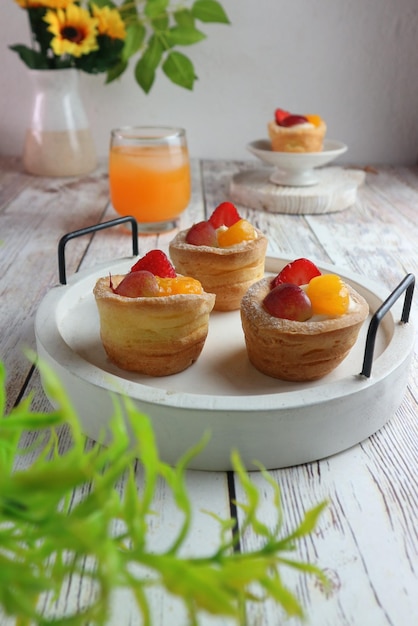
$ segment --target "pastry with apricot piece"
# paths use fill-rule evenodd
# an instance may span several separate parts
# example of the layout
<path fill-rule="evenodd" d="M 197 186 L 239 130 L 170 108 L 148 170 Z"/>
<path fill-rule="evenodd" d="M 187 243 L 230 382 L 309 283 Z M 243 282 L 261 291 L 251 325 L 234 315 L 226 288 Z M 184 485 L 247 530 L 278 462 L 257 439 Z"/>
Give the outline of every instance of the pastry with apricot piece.
<path fill-rule="evenodd" d="M 238 310 L 243 296 L 249 287 L 264 276 L 265 258 L 267 247 L 267 239 L 263 233 L 254 227 L 246 220 L 241 218 L 235 206 L 229 202 L 223 202 L 214 211 L 209 219 L 195 224 L 189 229 L 179 232 L 169 245 L 169 253 L 177 272 L 198 278 L 205 291 L 216 295 L 214 310 L 223 311 Z"/>
<path fill-rule="evenodd" d="M 268 131 L 273 151 L 278 152 L 293 152 L 297 153 L 316 152 L 321 152 L 323 149 L 323 142 L 326 132 L 326 125 L 319 115 L 310 114 L 302 115 L 296 115 L 282 109 L 276 109 L 274 117 L 268 124 Z"/>
<path fill-rule="evenodd" d="M 320 379 L 331 372 L 346 358 L 357 339 L 359 331 L 369 312 L 368 302 L 348 284 L 335 274 L 323 274 L 308 259 L 297 259 L 285 267 L 273 280 L 267 277 L 252 286 L 242 300 L 241 309 L 241 318 L 249 360 L 259 371 L 269 376 L 287 381 L 306 382 Z"/>
<path fill-rule="evenodd" d="M 209 316 L 215 302 L 215 296 L 204 291 L 200 283 L 196 279 L 178 275 L 167 257 L 162 251 L 153 250 L 135 263 L 128 274 L 99 278 L 94 288 L 94 294 L 100 318 L 100 336 L 108 358 L 115 364 L 122 369 L 152 376 L 165 376 L 183 371 L 194 363 L 202 351 L 208 332 Z"/>

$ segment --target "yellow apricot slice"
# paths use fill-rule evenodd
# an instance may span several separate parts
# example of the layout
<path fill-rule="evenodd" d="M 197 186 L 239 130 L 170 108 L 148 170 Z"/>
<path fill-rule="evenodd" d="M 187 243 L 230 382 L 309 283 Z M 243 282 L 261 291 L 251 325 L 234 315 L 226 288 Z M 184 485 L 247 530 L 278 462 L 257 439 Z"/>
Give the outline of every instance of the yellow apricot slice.
<path fill-rule="evenodd" d="M 156 277 L 159 287 L 159 296 L 166 296 L 180 294 L 200 294 L 204 292 L 201 283 L 197 280 L 190 277 L 178 276 L 175 278 L 168 278 Z"/>
<path fill-rule="evenodd" d="M 319 115 L 315 114 L 308 114 L 304 116 L 307 118 L 308 122 L 312 123 L 314 126 L 318 127 L 321 125 L 322 119 Z"/>
<path fill-rule="evenodd" d="M 257 236 L 254 228 L 246 219 L 241 219 L 226 229 L 221 229 L 217 231 L 218 247 L 227 247 L 246 241 L 254 240 Z"/>
<path fill-rule="evenodd" d="M 349 293 L 347 287 L 339 276 L 332 274 L 324 274 L 311 279 L 307 287 L 306 292 L 311 301 L 313 314 L 338 315 L 343 315 L 348 310 L 349 304 Z"/>

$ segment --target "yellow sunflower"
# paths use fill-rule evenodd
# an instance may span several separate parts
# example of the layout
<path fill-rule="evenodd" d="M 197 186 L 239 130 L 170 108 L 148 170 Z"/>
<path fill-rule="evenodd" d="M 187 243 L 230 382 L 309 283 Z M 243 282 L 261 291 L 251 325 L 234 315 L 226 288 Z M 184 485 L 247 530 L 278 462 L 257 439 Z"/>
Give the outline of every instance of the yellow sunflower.
<path fill-rule="evenodd" d="M 113 39 L 125 39 L 126 35 L 125 25 L 117 9 L 112 9 L 107 6 L 100 8 L 96 5 L 92 3 L 92 11 L 93 15 L 98 21 L 98 30 L 99 34 L 108 36 Z"/>
<path fill-rule="evenodd" d="M 48 31 L 54 35 L 50 45 L 57 56 L 67 54 L 77 57 L 87 54 L 98 49 L 97 38 L 96 40 L 98 19 L 91 17 L 87 10 L 71 3 L 66 10 L 48 11 L 43 19 L 49 24 Z"/>
<path fill-rule="evenodd" d="M 25 9 L 37 8 L 41 7 L 51 9 L 66 9 L 69 5 L 73 4 L 74 0 L 14 0 L 18 5 Z"/>

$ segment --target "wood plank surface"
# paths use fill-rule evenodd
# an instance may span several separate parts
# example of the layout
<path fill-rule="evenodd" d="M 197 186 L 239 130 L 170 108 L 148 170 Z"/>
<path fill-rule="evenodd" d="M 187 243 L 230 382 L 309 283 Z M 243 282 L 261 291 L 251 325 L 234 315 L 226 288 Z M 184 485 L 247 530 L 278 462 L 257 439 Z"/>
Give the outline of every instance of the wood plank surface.
<path fill-rule="evenodd" d="M 325 499 L 328 503 L 315 534 L 299 544 L 296 555 L 319 565 L 328 573 L 333 586 L 328 590 L 321 588 L 316 580 L 286 569 L 284 582 L 295 589 L 307 615 L 307 626 L 411 626 L 418 621 L 418 350 L 415 346 L 405 397 L 396 413 L 382 429 L 355 447 L 321 461 L 269 472 L 281 488 L 285 530 L 294 527 L 308 509 Z M 33 317 L 43 297 L 58 281 L 57 243 L 65 233 L 117 217 L 108 200 L 107 170 L 104 163 L 90 176 L 83 179 L 44 179 L 25 175 L 17 159 L 0 158 L 0 355 L 7 368 L 8 409 L 29 392 L 33 394 L 35 407 L 45 411 L 49 406 L 38 377 L 23 352 L 24 346 L 35 348 Z M 408 272 L 418 274 L 418 167 L 369 167 L 354 206 L 337 213 L 318 215 L 289 215 L 238 206 L 240 213 L 269 236 L 269 255 L 292 259 L 301 255 L 354 272 L 381 285 L 389 293 Z M 227 473 L 189 471 L 187 477 L 195 513 L 192 533 L 185 548 L 191 555 L 205 554 L 216 546 L 218 525 L 203 512 L 206 508 L 225 518 L 231 515 Z M 179 224 L 180 230 L 208 216 L 219 202 L 226 200 L 232 175 L 255 168 L 255 162 L 207 161 L 193 161 L 193 197 Z M 123 226 L 71 240 L 66 249 L 67 275 L 131 254 L 131 235 Z M 150 530 L 155 550 L 166 546 L 179 520 L 167 486 L 160 483 L 156 500 L 156 518 Z M 157 591 L 151 601 L 156 625 L 185 626 L 185 617 L 176 601 Z M 297 626 L 297 620 L 286 620 L 271 602 L 248 605 L 247 625 L 276 626 L 281 623 Z M 71 583 L 53 610 L 76 609 L 94 592 L 82 578 Z M 132 599 L 119 592 L 115 594 L 114 613 L 110 624 L 141 626 Z M 258 471 L 250 474 L 261 496 L 263 521 L 272 527 L 276 524 L 271 489 Z M 173 233 L 139 237 L 139 255 L 157 246 L 167 252 Z M 255 549 L 258 539 L 247 531 L 241 549 Z M 206 626 L 232 626 L 230 621 L 205 617 L 202 622 Z M 411 319 L 417 325 L 418 306 L 414 296 Z M 244 499 L 243 491 L 237 479 L 235 485 L 237 501 Z M 29 432 L 21 445 L 29 446 L 35 434 Z M 70 445 L 64 429 L 62 435 L 62 448 Z M 142 475 L 139 466 L 136 478 L 141 485 Z M 11 623 L 0 616 L 0 626 Z"/>
<path fill-rule="evenodd" d="M 1 273 L 0 278 L 0 294 L 3 304 L 0 308 L 0 322 L 2 330 L 1 354 L 8 373 L 7 388 L 9 406 L 13 405 L 29 371 L 29 365 L 23 353 L 24 346 L 34 348 L 33 317 L 40 302 L 49 289 L 58 282 L 57 246 L 59 240 L 65 233 L 100 221 L 108 200 L 108 185 L 104 167 L 86 179 L 47 179 L 24 176 L 27 180 L 23 186 L 12 184 L 16 194 L 10 198 L 10 188 L 2 190 L 2 201 L 0 208 Z M 86 245 L 85 241 L 74 242 L 68 255 L 69 271 L 74 271 L 80 264 Z M 4 178 L 10 181 L 13 177 L 9 175 Z M 15 171 L 12 162 L 11 171 Z"/>
<path fill-rule="evenodd" d="M 418 465 L 418 434 L 417 425 L 418 407 L 415 351 L 408 389 L 403 403 L 390 422 L 372 437 L 351 449 L 316 463 L 272 472 L 282 491 L 284 509 L 294 524 L 315 502 L 325 499 L 330 502 L 313 541 L 305 541 L 299 552 L 300 556 L 323 566 L 333 582 L 333 591 L 327 592 L 309 579 L 290 574 L 306 607 L 307 624 L 314 626 L 354 625 L 369 624 L 376 626 L 415 623 L 418 619 L 418 534 L 417 527 L 418 495 L 417 473 Z M 416 212 L 418 205 L 418 182 L 416 169 L 380 168 L 378 174 L 368 173 L 366 184 L 360 189 L 358 203 L 347 211 L 326 216 L 306 216 L 306 222 L 320 243 L 327 260 L 387 286 L 389 293 L 408 272 L 416 273 L 418 234 Z M 270 603 L 251 607 L 249 622 L 271 624 L 277 619 L 277 608 Z M 269 491 L 259 473 L 251 476 L 262 495 L 265 521 L 275 522 Z M 269 231 L 281 232 L 283 225 L 299 235 L 303 230 L 293 228 L 285 215 L 269 220 Z M 307 239 L 298 237 L 290 243 L 294 255 L 306 255 Z M 253 537 L 247 535 L 243 549 L 254 548 Z M 412 318 L 417 319 L 417 298 L 413 301 Z M 238 501 L 242 494 L 238 485 L 237 493 Z"/>
<path fill-rule="evenodd" d="M 22 396 L 33 393 L 33 409 L 47 411 L 51 407 L 43 391 L 37 372 L 32 373 L 31 365 L 22 351 L 26 347 L 35 348 L 33 320 L 37 307 L 47 291 L 59 283 L 57 245 L 61 237 L 67 233 L 118 217 L 108 201 L 108 185 L 104 164 L 91 176 L 85 179 L 51 179 L 31 178 L 28 184 L 17 184 L 13 175 L 16 165 L 8 161 L 3 165 L 5 172 L 0 180 L 6 180 L 8 188 L 3 190 L 0 218 L 0 238 L 4 243 L 0 249 L 2 273 L 0 280 L 0 320 L 1 324 L 0 353 L 8 372 L 7 386 L 8 402 L 7 411 Z M 219 540 L 220 525 L 206 511 L 227 519 L 230 515 L 230 506 L 227 474 L 190 471 L 187 476 L 188 489 L 193 499 L 193 526 L 183 549 L 185 555 L 201 556 L 215 551 Z M 85 235 L 69 240 L 65 249 L 67 276 L 96 265 L 132 254 L 132 241 L 130 232 L 123 225 L 90 235 Z M 154 505 L 155 514 L 149 530 L 150 547 L 157 552 L 166 548 L 178 531 L 181 521 L 181 516 L 173 501 L 172 493 L 164 482 L 160 480 Z M 50 607 L 51 598 L 45 598 L 45 611 L 51 616 L 58 616 L 65 610 L 80 610 L 94 592 L 89 579 L 71 579 L 56 603 Z M 156 624 L 185 624 L 186 617 L 182 603 L 157 589 L 150 593 L 151 609 Z M 199 163 L 192 163 L 193 193 L 189 208 L 180 221 L 179 227 L 185 228 L 189 223 L 203 218 L 202 184 Z M 138 613 L 133 598 L 121 591 L 116 591 L 114 601 L 114 612 L 110 621 L 111 625 L 138 624 Z M 143 236 L 139 238 L 139 255 L 157 247 L 166 250 L 173 233 L 157 236 Z M 62 428 L 60 445 L 64 451 L 71 443 L 66 430 Z M 37 434 L 29 432 L 21 442 L 22 447 L 30 446 Z M 225 618 L 215 621 L 218 626 L 232 626 L 231 620 Z M 141 467 L 136 467 L 138 486 L 144 481 Z M 4 626 L 13 623 L 0 614 L 0 624 Z M 201 624 L 214 625 L 214 619 L 207 617 Z M 24 467 L 31 459 L 30 455 L 18 467 Z"/>

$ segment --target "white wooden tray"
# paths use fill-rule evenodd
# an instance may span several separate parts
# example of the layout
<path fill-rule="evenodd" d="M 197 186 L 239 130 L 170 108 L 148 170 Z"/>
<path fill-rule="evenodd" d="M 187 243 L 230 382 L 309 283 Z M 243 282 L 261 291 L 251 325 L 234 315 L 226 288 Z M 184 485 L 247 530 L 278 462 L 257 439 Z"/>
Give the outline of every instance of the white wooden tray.
<path fill-rule="evenodd" d="M 282 382 L 259 373 L 248 361 L 238 312 L 212 313 L 207 341 L 197 362 L 182 373 L 162 378 L 152 378 L 122 371 L 108 361 L 99 338 L 99 319 L 92 291 L 97 278 L 106 274 L 129 272 L 133 257 L 104 264 L 93 271 L 73 275 L 68 284 L 53 288 L 42 301 L 35 318 L 35 332 L 39 356 L 52 366 L 59 376 L 81 418 L 85 433 L 94 439 L 100 438 L 113 411 L 111 393 L 132 398 L 138 408 L 151 417 L 162 458 L 171 465 L 207 431 L 211 433 L 210 443 L 191 464 L 191 469 L 230 470 L 231 449 L 238 448 L 246 468 L 255 470 L 254 459 L 271 469 L 313 461 L 349 448 L 375 432 L 389 420 L 400 404 L 406 387 L 408 366 L 413 346 L 413 329 L 411 324 L 400 324 L 402 305 L 398 301 L 385 316 L 378 329 L 371 378 L 360 375 L 363 360 L 367 322 L 348 358 L 332 373 L 320 381 L 308 384 Z M 334 267 L 323 265 L 321 269 L 338 273 L 352 284 L 368 301 L 372 312 L 376 311 L 389 294 L 378 286 Z M 266 270 L 276 274 L 288 260 L 267 258 Z"/>

